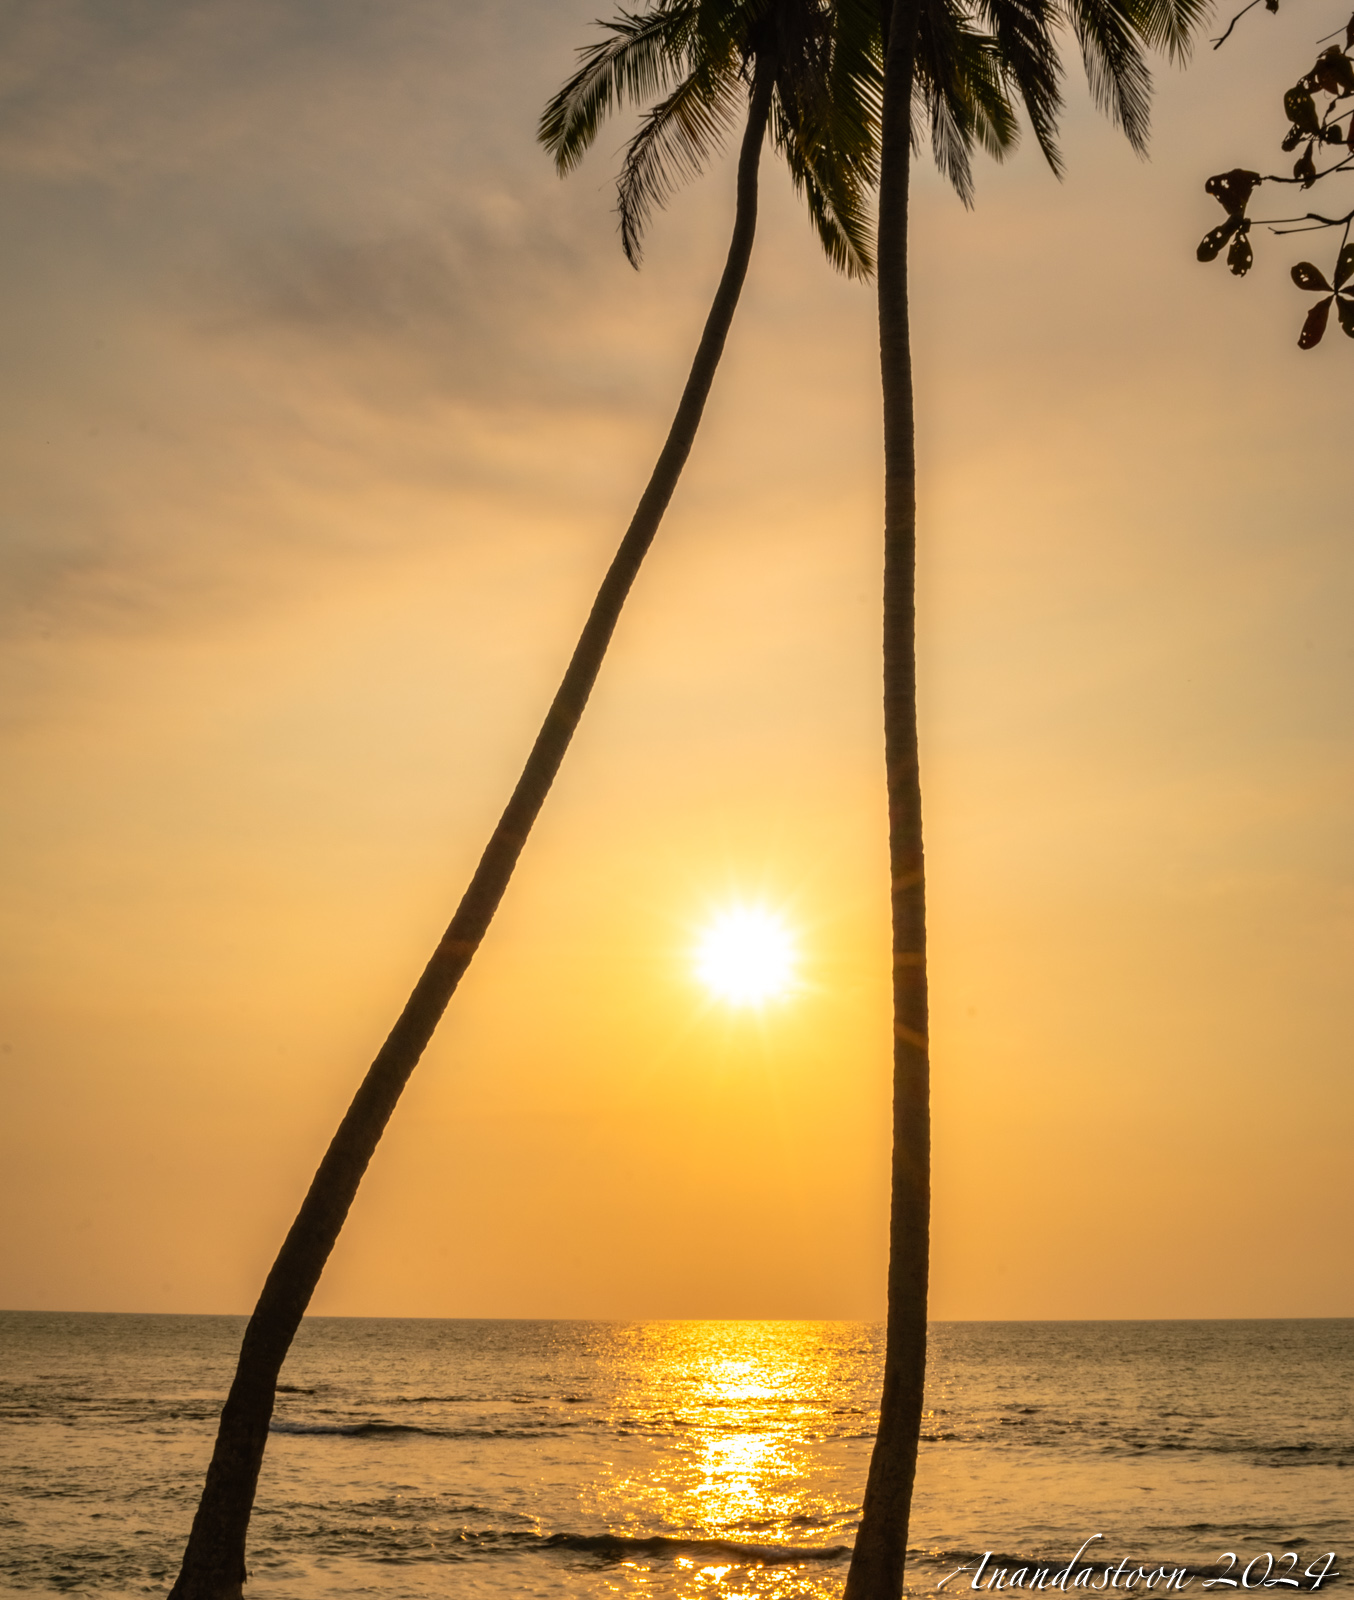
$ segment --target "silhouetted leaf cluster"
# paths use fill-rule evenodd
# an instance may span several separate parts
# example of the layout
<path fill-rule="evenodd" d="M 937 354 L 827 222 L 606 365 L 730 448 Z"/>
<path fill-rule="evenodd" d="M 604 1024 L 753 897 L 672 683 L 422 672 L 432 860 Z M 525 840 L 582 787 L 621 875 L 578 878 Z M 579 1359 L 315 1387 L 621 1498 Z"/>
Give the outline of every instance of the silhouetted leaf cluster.
<path fill-rule="evenodd" d="M 1253 262 L 1253 251 L 1248 238 L 1251 222 L 1244 213 L 1255 186 L 1262 181 L 1260 174 L 1246 169 L 1234 169 L 1227 173 L 1216 175 L 1207 181 L 1206 191 L 1221 203 L 1227 213 L 1226 221 L 1210 231 L 1200 243 L 1197 253 L 1199 261 L 1214 260 L 1228 241 L 1232 240 L 1227 259 L 1229 268 L 1236 276 L 1244 276 Z"/>
<path fill-rule="evenodd" d="M 1346 243 L 1340 251 L 1332 284 L 1312 263 L 1300 262 L 1292 270 L 1293 281 L 1301 289 L 1325 294 L 1325 298 L 1313 305 L 1305 320 L 1299 340 L 1300 349 L 1308 349 L 1318 344 L 1325 333 L 1332 304 L 1335 305 L 1340 326 L 1347 335 L 1354 338 L 1354 288 L 1345 287 L 1354 275 L 1354 244 Z"/>
<path fill-rule="evenodd" d="M 1224 208 L 1225 220 L 1207 233 L 1196 250 L 1199 261 L 1213 261 L 1227 245 L 1227 265 L 1234 276 L 1245 276 L 1255 259 L 1250 236 L 1253 220 L 1246 212 L 1256 189 L 1263 183 L 1297 185 L 1305 192 L 1323 179 L 1354 170 L 1354 19 L 1352 15 L 1344 29 L 1344 44 L 1329 44 L 1318 56 L 1312 68 L 1283 94 L 1283 106 L 1290 125 L 1280 145 L 1286 155 L 1300 150 L 1289 177 L 1239 168 L 1208 178 L 1204 189 Z M 1333 303 L 1343 332 L 1354 338 L 1354 288 L 1345 288 L 1354 273 L 1354 246 L 1349 242 L 1354 211 L 1340 218 L 1310 212 L 1298 217 L 1262 221 L 1275 234 L 1336 228 L 1344 230 L 1331 283 L 1315 265 L 1304 261 L 1293 268 L 1292 277 L 1298 288 L 1326 295 L 1308 311 L 1298 342 L 1301 349 L 1312 349 L 1324 335 Z M 1242 15 L 1258 2 L 1251 0 L 1215 43 L 1215 48 L 1226 40 Z M 1267 11 L 1278 11 L 1279 0 L 1264 0 Z"/>

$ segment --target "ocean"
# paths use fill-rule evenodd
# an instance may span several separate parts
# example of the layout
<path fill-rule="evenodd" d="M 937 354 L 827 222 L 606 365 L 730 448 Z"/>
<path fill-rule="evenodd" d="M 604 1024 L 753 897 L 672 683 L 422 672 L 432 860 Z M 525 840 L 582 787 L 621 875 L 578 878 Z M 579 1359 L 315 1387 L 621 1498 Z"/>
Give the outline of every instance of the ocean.
<path fill-rule="evenodd" d="M 771 1600 L 840 1596 L 868 1461 L 883 1351 L 878 1327 L 844 1322 L 581 1322 L 308 1318 L 284 1372 L 251 1535 L 249 1594 L 281 1600 L 424 1600 L 491 1595 L 575 1600 L 612 1595 Z M 1247 1588 L 1337 1589 L 1342 1558 L 1354 1568 L 1354 1320 L 932 1324 L 928 1403 L 913 1520 L 910 1593 L 1023 1592 L 1041 1566 L 1053 1575 L 1081 1550 L 1082 1589 L 1191 1588 L 1197 1596 Z M 244 1320 L 233 1317 L 0 1312 L 0 1590 L 109 1597 L 164 1593 L 176 1572 Z"/>

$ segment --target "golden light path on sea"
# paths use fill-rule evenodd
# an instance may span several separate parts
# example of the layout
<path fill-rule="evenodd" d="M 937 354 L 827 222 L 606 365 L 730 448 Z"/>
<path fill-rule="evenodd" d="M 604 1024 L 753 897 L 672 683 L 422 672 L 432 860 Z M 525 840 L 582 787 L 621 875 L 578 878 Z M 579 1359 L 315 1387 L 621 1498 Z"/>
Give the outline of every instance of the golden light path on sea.
<path fill-rule="evenodd" d="M 621 1537 L 662 1529 L 670 1560 L 655 1562 L 647 1551 L 618 1563 L 616 1592 L 658 1596 L 708 1594 L 739 1600 L 835 1596 L 845 1573 L 828 1552 L 850 1543 L 856 1514 L 850 1470 L 839 1479 L 810 1466 L 825 1407 L 850 1413 L 862 1372 L 858 1352 L 841 1347 L 841 1332 L 819 1324 L 694 1323 L 638 1324 L 614 1330 L 610 1354 L 617 1395 L 633 1394 L 634 1375 L 642 1369 L 646 1402 L 616 1420 L 634 1442 L 633 1456 L 613 1459 L 595 1485 L 591 1510 Z M 861 1445 L 843 1438 L 843 1467 Z M 858 1431 L 852 1414 L 846 1433 Z M 764 1560 L 770 1546 L 779 1559 Z"/>

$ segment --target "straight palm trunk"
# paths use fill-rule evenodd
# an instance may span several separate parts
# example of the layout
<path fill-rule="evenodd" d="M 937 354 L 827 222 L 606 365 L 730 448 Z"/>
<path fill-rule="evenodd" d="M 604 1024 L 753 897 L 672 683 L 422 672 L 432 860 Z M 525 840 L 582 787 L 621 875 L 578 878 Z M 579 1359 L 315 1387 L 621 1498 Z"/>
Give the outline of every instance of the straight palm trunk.
<path fill-rule="evenodd" d="M 929 1246 L 929 1076 L 924 879 L 916 704 L 915 627 L 916 477 L 907 272 L 910 124 L 917 17 L 916 0 L 895 0 L 885 15 L 887 40 L 882 119 L 878 252 L 878 281 L 885 457 L 884 710 L 892 891 L 894 1028 L 893 1153 L 886 1356 L 879 1428 L 871 1460 L 862 1517 L 845 1590 L 845 1600 L 897 1600 L 903 1589 L 909 1518 L 923 1403 Z"/>
<path fill-rule="evenodd" d="M 671 430 L 639 506 L 605 578 L 526 765 L 455 915 L 364 1080 L 331 1143 L 265 1284 L 244 1336 L 236 1374 L 223 1409 L 215 1449 L 180 1571 L 169 1600 L 240 1600 L 245 1579 L 245 1543 L 280 1370 L 372 1155 L 401 1093 L 487 929 L 585 708 L 620 612 L 688 457 L 745 278 L 755 233 L 758 165 L 771 102 L 772 74 L 756 73 L 738 163 L 736 215 L 730 251 Z"/>

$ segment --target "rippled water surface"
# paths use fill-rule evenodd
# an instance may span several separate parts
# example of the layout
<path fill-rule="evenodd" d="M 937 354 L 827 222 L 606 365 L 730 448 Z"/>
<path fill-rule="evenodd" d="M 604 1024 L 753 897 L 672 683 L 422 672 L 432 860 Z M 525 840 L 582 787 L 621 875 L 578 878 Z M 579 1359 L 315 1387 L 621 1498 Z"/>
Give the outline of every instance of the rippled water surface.
<path fill-rule="evenodd" d="M 251 1593 L 265 1600 L 479 1595 L 825 1598 L 840 1595 L 871 1443 L 880 1366 L 879 1329 L 855 1323 L 609 1323 L 309 1319 L 284 1373 L 250 1544 Z M 1354 1321 L 1273 1321 L 1257 1322 L 934 1324 L 928 1410 L 915 1508 L 910 1588 L 921 1595 L 965 1561 L 1069 1558 L 1090 1535 L 1102 1536 L 1087 1555 L 1211 1569 L 1221 1552 L 1297 1551 L 1304 1566 L 1328 1550 L 1349 1554 L 1354 1490 Z M 0 1313 L 0 1586 L 15 1591 L 111 1596 L 165 1592 L 177 1565 L 243 1323 L 239 1318 Z M 970 1592 L 966 1576 L 942 1593 Z"/>

